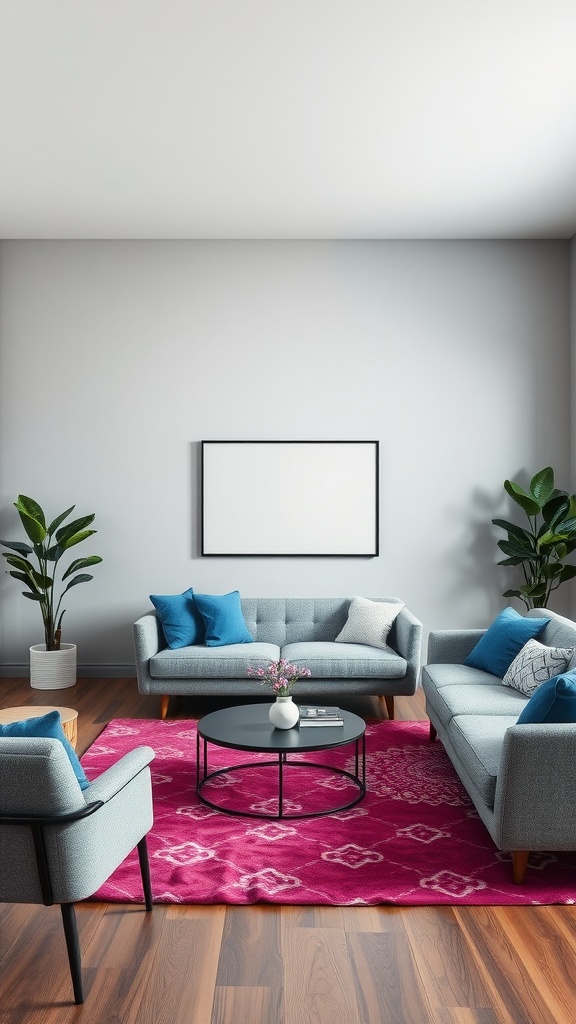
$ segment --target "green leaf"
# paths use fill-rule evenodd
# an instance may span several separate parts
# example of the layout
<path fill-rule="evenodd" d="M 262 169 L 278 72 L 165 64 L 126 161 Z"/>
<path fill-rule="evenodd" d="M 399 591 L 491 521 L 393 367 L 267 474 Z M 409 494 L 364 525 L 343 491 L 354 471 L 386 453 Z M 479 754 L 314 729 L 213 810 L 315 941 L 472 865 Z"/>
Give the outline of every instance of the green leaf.
<path fill-rule="evenodd" d="M 33 589 L 48 590 L 53 584 L 53 580 L 49 577 L 44 575 L 39 572 L 31 565 L 26 560 L 15 555 L 6 556 L 7 562 L 22 573 L 28 581 L 32 581 Z"/>
<path fill-rule="evenodd" d="M 63 592 L 65 593 L 74 586 L 78 584 L 92 580 L 94 576 L 87 574 L 80 574 L 71 580 L 67 585 Z"/>
<path fill-rule="evenodd" d="M 19 512 L 34 520 L 46 530 L 46 524 L 44 512 L 40 505 L 33 499 L 24 495 L 19 494 L 17 500 L 14 505 Z"/>
<path fill-rule="evenodd" d="M 44 601 L 44 595 L 40 593 L 34 592 L 30 592 L 26 591 L 21 593 L 23 594 L 21 595 L 31 600 L 38 601 Z"/>
<path fill-rule="evenodd" d="M 14 578 L 23 583 L 30 588 L 33 592 L 37 593 L 38 592 L 35 588 L 34 583 L 32 579 L 26 576 L 26 574 L 12 570 L 9 571 L 9 575 Z"/>
<path fill-rule="evenodd" d="M 558 520 L 564 518 L 569 512 L 570 504 L 567 498 L 562 495 L 556 495 L 546 502 L 542 509 L 542 517 L 547 527 L 552 528 Z"/>
<path fill-rule="evenodd" d="M 20 556 L 3 553 L 3 557 L 6 558 L 7 563 L 15 568 L 19 569 L 28 575 L 31 575 L 34 571 L 33 565 L 25 558 Z"/>
<path fill-rule="evenodd" d="M 56 531 L 61 524 L 70 514 L 74 510 L 75 504 L 68 509 L 53 520 L 51 524 L 48 526 L 47 531 L 50 536 Z"/>
<path fill-rule="evenodd" d="M 88 567 L 102 562 L 102 557 L 95 555 L 94 555 L 83 558 L 75 559 L 64 573 L 61 580 L 67 579 L 72 573 L 77 571 L 80 569 Z"/>
<path fill-rule="evenodd" d="M 496 526 L 506 531 L 511 536 L 520 540 L 525 541 L 533 536 L 531 533 L 520 526 L 501 519 L 493 519 L 492 523 Z"/>
<path fill-rule="evenodd" d="M 541 567 L 540 574 L 545 580 L 552 580 L 561 575 L 563 567 L 558 561 L 553 563 L 550 563 Z"/>
<path fill-rule="evenodd" d="M 504 592 L 502 596 L 509 598 L 509 597 L 513 597 L 522 598 L 522 595 L 519 590 L 513 590 L 511 589 Z"/>
<path fill-rule="evenodd" d="M 521 564 L 525 561 L 525 559 L 517 556 L 514 556 L 498 561 L 496 565 L 515 566 Z"/>
<path fill-rule="evenodd" d="M 36 520 L 30 517 L 26 514 L 22 512 L 19 512 L 21 521 L 27 535 L 34 544 L 41 544 L 44 540 L 46 536 L 46 532 L 45 527 Z"/>
<path fill-rule="evenodd" d="M 549 532 L 544 534 L 539 538 L 538 543 L 538 547 L 547 547 L 562 543 L 565 539 L 563 535 L 558 533 L 551 533 Z"/>
<path fill-rule="evenodd" d="M 546 591 L 546 582 L 537 582 L 539 583 L 520 586 L 520 593 L 528 597 L 537 597 L 544 596 Z"/>
<path fill-rule="evenodd" d="M 10 542 L 0 541 L 0 545 L 4 546 L 19 553 L 23 555 L 32 553 L 34 549 L 32 546 L 27 544 L 23 542 Z"/>
<path fill-rule="evenodd" d="M 98 531 L 92 530 L 84 530 L 80 532 L 73 535 L 65 541 L 60 541 L 65 550 L 67 550 L 71 547 L 81 542 L 96 533 Z"/>
<path fill-rule="evenodd" d="M 572 565 L 567 565 L 562 568 L 560 576 L 560 582 L 562 583 L 568 580 L 576 577 L 576 566 Z"/>
<path fill-rule="evenodd" d="M 55 544 L 47 549 L 43 556 L 49 561 L 57 562 L 63 554 L 64 550 L 59 544 Z"/>
<path fill-rule="evenodd" d="M 91 524 L 95 518 L 95 514 L 91 514 L 75 520 L 71 523 L 56 532 L 56 541 L 66 547 L 66 541 L 71 537 Z"/>
<path fill-rule="evenodd" d="M 532 546 L 524 545 L 514 540 L 509 541 L 505 540 L 498 541 L 498 546 L 503 553 L 509 556 L 530 560 L 536 556 L 536 549 Z"/>
<path fill-rule="evenodd" d="M 565 539 L 569 538 L 571 535 L 576 534 L 576 518 L 572 517 L 561 520 L 562 521 L 556 523 L 555 528 L 556 532 L 563 535 Z"/>
<path fill-rule="evenodd" d="M 537 501 L 516 484 L 509 480 L 504 481 L 504 488 L 509 495 L 524 511 L 528 516 L 533 517 L 537 515 L 540 511 L 540 506 Z"/>
<path fill-rule="evenodd" d="M 541 509 L 551 497 L 554 491 L 554 473 L 552 467 L 547 467 L 535 475 L 530 484 L 530 492 L 533 497 L 538 503 Z"/>

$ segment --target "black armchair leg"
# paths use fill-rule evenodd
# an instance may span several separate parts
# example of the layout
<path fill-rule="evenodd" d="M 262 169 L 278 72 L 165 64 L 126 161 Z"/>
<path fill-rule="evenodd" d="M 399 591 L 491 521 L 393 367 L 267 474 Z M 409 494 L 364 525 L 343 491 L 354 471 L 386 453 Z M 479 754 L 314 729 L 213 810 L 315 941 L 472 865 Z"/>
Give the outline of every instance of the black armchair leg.
<path fill-rule="evenodd" d="M 82 1004 L 84 1000 L 81 967 L 81 957 L 77 929 L 75 910 L 73 903 L 61 903 L 61 910 L 73 986 L 75 1001 L 76 1004 Z"/>
<path fill-rule="evenodd" d="M 144 836 L 138 844 L 138 851 L 141 875 L 145 899 L 146 911 L 152 911 L 153 907 L 153 902 L 150 871 L 148 854 L 146 836 Z"/>

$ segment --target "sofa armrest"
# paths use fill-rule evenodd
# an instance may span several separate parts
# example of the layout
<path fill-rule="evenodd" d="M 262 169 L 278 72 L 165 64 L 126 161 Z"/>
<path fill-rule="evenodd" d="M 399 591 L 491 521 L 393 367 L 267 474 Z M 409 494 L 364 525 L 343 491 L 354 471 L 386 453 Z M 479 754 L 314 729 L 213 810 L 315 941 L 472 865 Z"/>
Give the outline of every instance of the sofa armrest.
<path fill-rule="evenodd" d="M 576 788 L 573 783 L 576 770 L 576 723 L 564 724 L 531 724 L 511 726 L 505 733 L 497 781 L 494 808 L 495 841 L 503 850 L 576 850 Z"/>
<path fill-rule="evenodd" d="M 135 655 L 135 662 L 139 693 L 151 693 L 150 687 L 149 660 L 162 648 L 162 639 L 158 619 L 154 611 L 149 611 L 138 619 L 133 626 L 133 632 Z"/>
<path fill-rule="evenodd" d="M 394 637 L 396 650 L 407 662 L 406 678 L 416 687 L 418 683 L 420 669 L 423 625 L 406 607 L 404 607 L 396 619 Z"/>
<path fill-rule="evenodd" d="M 122 757 L 91 782 L 90 786 L 83 792 L 87 803 L 98 801 L 107 802 L 129 783 L 134 777 L 154 759 L 156 753 L 150 746 L 140 746 L 122 756 Z"/>
<path fill-rule="evenodd" d="M 429 632 L 427 659 L 427 664 L 462 664 L 486 631 L 485 629 L 458 629 L 453 630 L 438 630 Z"/>

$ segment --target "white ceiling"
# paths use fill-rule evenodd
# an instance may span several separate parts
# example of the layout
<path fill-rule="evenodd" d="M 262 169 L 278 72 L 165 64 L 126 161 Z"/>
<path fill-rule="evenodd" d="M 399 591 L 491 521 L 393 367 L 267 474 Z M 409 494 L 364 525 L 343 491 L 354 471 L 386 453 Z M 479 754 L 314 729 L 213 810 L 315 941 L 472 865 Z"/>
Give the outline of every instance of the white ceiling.
<path fill-rule="evenodd" d="M 0 0 L 0 238 L 568 238 L 576 232 L 576 0 Z"/>

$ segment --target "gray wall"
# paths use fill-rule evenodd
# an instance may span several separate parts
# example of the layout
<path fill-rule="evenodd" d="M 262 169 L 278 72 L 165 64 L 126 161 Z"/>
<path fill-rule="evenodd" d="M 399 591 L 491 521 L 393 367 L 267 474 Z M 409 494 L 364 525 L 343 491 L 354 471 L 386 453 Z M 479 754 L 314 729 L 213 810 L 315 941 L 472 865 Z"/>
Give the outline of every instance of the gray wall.
<path fill-rule="evenodd" d="M 505 603 L 500 595 L 513 578 L 495 565 L 498 554 L 491 517 L 509 511 L 501 489 L 505 477 L 521 478 L 551 462 L 560 486 L 570 486 L 570 242 L 65 242 L 3 242 L 0 251 L 0 537 L 22 536 L 12 501 L 20 491 L 38 498 L 52 516 L 75 502 L 79 513 L 97 511 L 98 535 L 82 547 L 105 557 L 92 582 L 70 593 L 64 639 L 77 642 L 82 673 L 132 672 L 131 623 L 147 607 L 150 592 L 179 592 L 191 585 L 203 592 L 222 593 L 235 588 L 249 595 L 400 595 L 429 628 L 487 623 Z M 199 554 L 199 440 L 203 439 L 379 439 L 381 443 L 381 551 L 378 559 L 202 559 Z M 7 675 L 27 665 L 29 644 L 42 640 L 37 608 L 21 598 L 18 584 L 4 575 L 0 581 L 1 670 Z M 255 487 L 232 501 L 268 501 Z M 569 594 L 554 605 L 564 612 Z"/>

